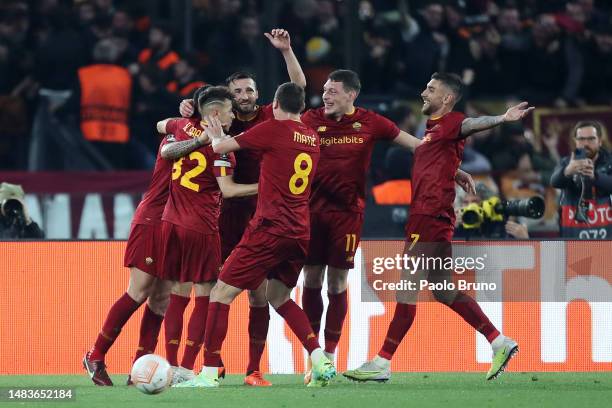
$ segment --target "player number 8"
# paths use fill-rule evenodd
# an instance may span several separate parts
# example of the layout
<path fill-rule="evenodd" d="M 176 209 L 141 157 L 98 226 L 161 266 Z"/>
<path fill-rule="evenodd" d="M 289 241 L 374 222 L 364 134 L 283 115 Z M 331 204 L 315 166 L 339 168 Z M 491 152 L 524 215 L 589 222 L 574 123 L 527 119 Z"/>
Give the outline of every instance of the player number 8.
<path fill-rule="evenodd" d="M 312 158 L 306 153 L 300 153 L 294 161 L 294 173 L 289 181 L 289 188 L 292 194 L 297 195 L 303 194 L 307 187 L 309 182 L 308 177 L 311 172 L 313 167 Z M 306 163 L 306 168 L 302 169 L 303 163 Z M 298 186 L 298 180 L 301 180 L 301 184 Z"/>

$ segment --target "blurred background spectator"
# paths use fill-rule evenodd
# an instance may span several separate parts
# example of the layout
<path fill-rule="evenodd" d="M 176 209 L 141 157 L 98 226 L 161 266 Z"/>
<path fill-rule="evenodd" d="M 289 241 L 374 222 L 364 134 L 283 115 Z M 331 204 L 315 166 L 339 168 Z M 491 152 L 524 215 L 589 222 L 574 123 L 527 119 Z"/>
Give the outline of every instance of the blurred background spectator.
<path fill-rule="evenodd" d="M 496 182 L 502 195 L 540 194 L 553 204 L 535 227 L 535 234 L 553 234 L 557 227 L 557 192 L 548 183 L 558 160 L 573 149 L 571 130 L 577 120 L 596 119 L 612 127 L 612 3 L 601 0 L 201 0 L 167 2 L 160 0 L 3 0 L 0 5 L 0 168 L 7 170 L 94 170 L 151 169 L 160 142 L 154 126 L 158 119 L 177 115 L 177 103 L 205 83 L 219 83 L 232 71 L 245 70 L 257 75 L 262 101 L 269 101 L 277 84 L 286 80 L 279 55 L 268 47 L 262 33 L 278 26 L 289 30 L 295 52 L 306 74 L 309 106 L 319 106 L 322 85 L 331 71 L 340 67 L 358 70 L 364 87 L 357 103 L 392 118 L 400 127 L 420 137 L 424 129 L 420 93 L 434 71 L 448 71 L 460 74 L 468 86 L 462 109 L 470 116 L 503 112 L 506 104 L 525 99 L 539 108 L 522 126 L 505 126 L 475 135 L 467 143 L 461 169 Z M 130 76 L 124 83 L 126 135 L 121 143 L 97 141 L 83 124 L 81 73 L 98 64 L 101 44 L 114 57 L 104 63 Z M 368 184 L 377 192 L 403 189 L 409 185 L 411 153 L 380 142 L 374 150 Z M 111 88 L 107 80 L 93 75 L 87 86 Z M 392 199 L 405 205 L 406 193 Z M 370 211 L 376 211 L 376 200 L 372 198 Z"/>

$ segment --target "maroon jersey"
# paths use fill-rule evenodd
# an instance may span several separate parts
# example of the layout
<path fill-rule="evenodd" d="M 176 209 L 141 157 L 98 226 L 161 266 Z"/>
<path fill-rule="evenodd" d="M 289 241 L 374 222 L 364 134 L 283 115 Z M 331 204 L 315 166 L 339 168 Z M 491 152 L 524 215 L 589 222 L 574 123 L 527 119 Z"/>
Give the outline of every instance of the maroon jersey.
<path fill-rule="evenodd" d="M 272 119 L 256 126 L 235 138 L 240 147 L 261 152 L 261 163 L 257 207 L 255 214 L 250 224 L 251 228 L 260 225 L 269 227 L 267 233 L 294 239 L 309 239 L 310 228 L 308 203 L 313 179 L 319 159 L 319 138 L 315 131 L 298 121 Z"/>
<path fill-rule="evenodd" d="M 453 207 L 455 196 L 455 176 L 462 159 L 465 140 L 461 135 L 461 125 L 466 115 L 459 112 L 451 112 L 439 118 L 432 118 L 427 121 L 425 134 L 421 143 L 414 152 L 414 160 L 412 172 L 412 202 L 410 208 L 410 214 L 416 214 L 446 217 L 454 222 L 455 218 Z"/>
<path fill-rule="evenodd" d="M 232 174 L 235 163 L 234 154 L 220 155 L 213 152 L 211 145 L 198 148 L 173 163 L 169 197 L 162 216 L 163 220 L 203 234 L 214 233 L 218 231 L 218 219 L 220 208 L 220 191 L 216 177 L 227 176 Z M 166 126 L 169 141 L 181 141 L 198 136 L 203 132 L 199 119 L 178 119 L 169 121 Z"/>
<path fill-rule="evenodd" d="M 352 114 L 343 116 L 340 121 L 326 117 L 323 108 L 306 111 L 302 117 L 303 122 L 318 132 L 320 139 L 320 152 L 321 158 L 319 167 L 313 182 L 311 200 L 311 212 L 347 211 L 362 212 L 365 207 L 365 187 L 366 173 L 371 160 L 371 155 L 374 144 L 377 140 L 392 140 L 398 136 L 400 130 L 393 122 L 374 112 L 357 107 Z"/>
<path fill-rule="evenodd" d="M 172 165 L 170 161 L 165 160 L 161 157 L 160 152 L 162 147 L 166 142 L 165 138 L 159 147 L 151 181 L 148 188 L 136 210 L 133 219 L 132 224 L 143 224 L 154 225 L 160 223 L 162 215 L 169 193 L 169 184 Z"/>
<path fill-rule="evenodd" d="M 240 150 L 235 152 L 236 161 L 237 163 L 233 177 L 236 183 L 248 184 L 257 183 L 259 178 L 260 160 L 260 154 L 250 149 Z M 245 116 L 236 112 L 236 117 L 233 121 L 229 133 L 231 136 L 235 136 L 251 128 L 260 123 L 273 118 L 272 105 L 259 106 L 255 112 L 250 115 Z M 247 199 L 255 202 L 256 196 L 241 198 L 241 200 Z"/>

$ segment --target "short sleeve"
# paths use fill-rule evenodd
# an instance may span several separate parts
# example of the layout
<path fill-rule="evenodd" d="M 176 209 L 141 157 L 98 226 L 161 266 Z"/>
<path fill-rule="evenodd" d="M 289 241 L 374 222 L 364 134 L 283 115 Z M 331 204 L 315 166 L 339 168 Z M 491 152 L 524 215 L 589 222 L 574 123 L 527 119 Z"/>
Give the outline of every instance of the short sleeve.
<path fill-rule="evenodd" d="M 235 157 L 233 153 L 227 154 L 215 154 L 213 162 L 213 172 L 215 177 L 222 177 L 229 176 L 233 175 L 236 163 Z"/>
<path fill-rule="evenodd" d="M 236 136 L 235 140 L 241 148 L 247 149 L 264 151 L 270 149 L 270 137 L 273 130 L 274 126 L 272 121 L 267 121 L 257 125 L 250 129 Z"/>
<path fill-rule="evenodd" d="M 400 130 L 392 121 L 381 115 L 374 113 L 373 122 L 372 134 L 375 140 L 392 140 L 396 138 L 399 134 Z"/>
<path fill-rule="evenodd" d="M 465 118 L 464 114 L 460 112 L 449 112 L 443 119 L 440 124 L 443 128 L 443 135 L 445 139 L 455 140 L 458 139 L 462 139 L 461 130 L 462 123 Z"/>
<path fill-rule="evenodd" d="M 179 120 L 175 119 L 170 119 L 166 124 L 166 134 L 175 134 L 177 130 L 179 127 Z"/>

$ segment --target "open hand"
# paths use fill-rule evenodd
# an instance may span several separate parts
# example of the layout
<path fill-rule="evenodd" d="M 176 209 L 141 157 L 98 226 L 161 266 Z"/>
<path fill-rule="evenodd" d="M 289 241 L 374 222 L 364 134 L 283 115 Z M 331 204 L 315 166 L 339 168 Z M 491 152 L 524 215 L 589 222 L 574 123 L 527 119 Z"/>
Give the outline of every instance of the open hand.
<path fill-rule="evenodd" d="M 529 106 L 528 102 L 522 102 L 517 105 L 513 106 L 508 109 L 504 115 L 504 122 L 508 122 L 517 121 L 522 119 L 532 111 L 536 108 Z"/>
<path fill-rule="evenodd" d="M 289 34 L 286 30 L 282 29 L 274 29 L 269 33 L 263 33 L 273 46 L 281 51 L 285 51 L 291 48 L 290 38 Z"/>

